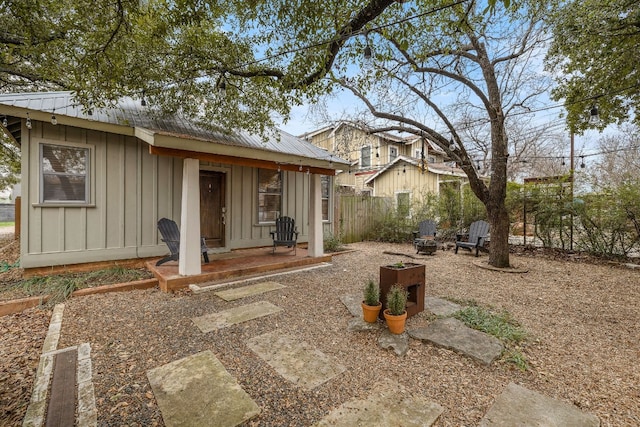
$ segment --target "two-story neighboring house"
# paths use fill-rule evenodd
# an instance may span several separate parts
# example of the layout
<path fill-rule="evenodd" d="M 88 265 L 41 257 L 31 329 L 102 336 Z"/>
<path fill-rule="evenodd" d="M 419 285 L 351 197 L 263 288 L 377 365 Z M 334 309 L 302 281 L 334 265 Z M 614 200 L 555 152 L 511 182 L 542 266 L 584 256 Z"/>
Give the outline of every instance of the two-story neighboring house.
<path fill-rule="evenodd" d="M 346 122 L 339 123 L 309 132 L 299 137 L 315 145 L 328 151 L 337 157 L 347 160 L 351 165 L 349 169 L 338 174 L 335 181 L 337 186 L 350 190 L 357 194 L 374 194 L 374 185 L 370 184 L 372 177 L 400 157 L 414 159 L 420 164 L 441 163 L 446 160 L 446 154 L 427 139 L 413 136 L 409 137 L 404 137 L 387 133 L 371 133 L 372 129 L 367 126 Z"/>

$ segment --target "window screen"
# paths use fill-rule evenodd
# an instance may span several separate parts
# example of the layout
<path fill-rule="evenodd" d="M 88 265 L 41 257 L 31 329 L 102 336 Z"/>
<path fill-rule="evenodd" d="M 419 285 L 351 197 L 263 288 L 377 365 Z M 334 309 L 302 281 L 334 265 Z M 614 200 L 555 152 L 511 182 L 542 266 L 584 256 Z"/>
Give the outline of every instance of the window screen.
<path fill-rule="evenodd" d="M 268 222 L 274 222 L 280 216 L 282 199 L 282 178 L 280 172 L 272 170 L 258 169 L 258 219 L 259 223 Z"/>
<path fill-rule="evenodd" d="M 329 209 L 330 187 L 330 177 L 325 175 L 321 176 L 321 188 L 322 210 L 322 221 L 329 221 Z"/>
<path fill-rule="evenodd" d="M 89 183 L 88 174 L 90 149 L 46 144 L 40 144 L 41 154 L 41 185 L 40 198 L 42 203 L 52 202 L 61 203 L 67 202 L 72 203 L 89 203 Z"/>

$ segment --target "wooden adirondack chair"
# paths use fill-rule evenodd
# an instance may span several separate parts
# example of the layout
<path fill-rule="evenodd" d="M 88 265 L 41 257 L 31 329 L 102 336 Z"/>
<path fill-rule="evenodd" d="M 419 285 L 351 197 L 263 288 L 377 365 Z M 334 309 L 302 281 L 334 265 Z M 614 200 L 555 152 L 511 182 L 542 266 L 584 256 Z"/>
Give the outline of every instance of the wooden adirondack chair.
<path fill-rule="evenodd" d="M 298 233 L 297 228 L 295 225 L 295 220 L 286 216 L 277 217 L 275 224 L 276 230 L 270 232 L 273 242 L 273 252 L 275 255 L 276 247 L 279 246 L 283 246 L 292 247 L 294 250 L 294 254 L 296 254 Z"/>
<path fill-rule="evenodd" d="M 459 247 L 472 251 L 475 247 L 475 254 L 476 258 L 479 254 L 479 249 L 484 246 L 484 243 L 489 231 L 489 225 L 486 221 L 480 220 L 474 222 L 470 225 L 468 234 L 457 234 L 455 251 L 456 255 Z"/>
<path fill-rule="evenodd" d="M 159 220 L 157 225 L 162 237 L 162 241 L 166 243 L 170 251 L 170 255 L 157 261 L 156 266 L 158 266 L 169 261 L 176 261 L 179 259 L 180 239 L 180 231 L 175 221 L 165 218 Z M 204 238 L 201 238 L 201 250 L 205 263 L 209 263 L 208 252 L 207 254 L 208 249 Z"/>
<path fill-rule="evenodd" d="M 422 252 L 433 254 L 437 246 L 435 241 L 436 231 L 436 223 L 432 220 L 423 220 L 418 225 L 418 230 L 413 232 L 414 243 L 417 253 Z"/>

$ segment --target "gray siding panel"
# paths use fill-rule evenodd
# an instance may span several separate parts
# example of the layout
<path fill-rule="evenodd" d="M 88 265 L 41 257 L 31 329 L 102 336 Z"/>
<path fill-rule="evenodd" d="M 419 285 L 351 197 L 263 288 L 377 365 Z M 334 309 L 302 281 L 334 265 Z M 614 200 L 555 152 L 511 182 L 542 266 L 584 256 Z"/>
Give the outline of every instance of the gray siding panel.
<path fill-rule="evenodd" d="M 22 266 L 26 268 L 42 266 L 163 255 L 168 252 L 157 231 L 157 220 L 165 216 L 180 223 L 183 159 L 150 155 L 147 144 L 133 137 L 50 125 L 34 121 L 32 131 L 24 129 L 23 152 L 27 161 L 23 161 L 23 231 Z M 92 147 L 91 180 L 91 206 L 39 206 L 39 142 L 57 143 L 86 144 Z M 273 225 L 257 225 L 257 183 L 256 168 L 203 163 L 202 169 L 219 170 L 226 173 L 227 231 L 226 250 L 272 245 L 270 233 Z M 282 214 L 294 217 L 300 232 L 299 242 L 307 242 L 308 226 L 308 177 L 305 172 L 284 172 L 283 177 L 283 205 Z"/>

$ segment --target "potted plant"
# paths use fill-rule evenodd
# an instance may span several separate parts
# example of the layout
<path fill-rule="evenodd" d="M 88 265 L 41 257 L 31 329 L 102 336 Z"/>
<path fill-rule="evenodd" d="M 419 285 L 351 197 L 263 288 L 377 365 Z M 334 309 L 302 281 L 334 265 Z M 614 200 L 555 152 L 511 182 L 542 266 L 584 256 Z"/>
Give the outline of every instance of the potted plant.
<path fill-rule="evenodd" d="M 406 306 L 408 293 L 403 286 L 393 285 L 390 289 L 386 296 L 387 307 L 384 311 L 384 316 L 386 320 L 390 333 L 397 334 L 401 334 L 404 332 L 407 315 Z"/>
<path fill-rule="evenodd" d="M 363 316 L 365 321 L 369 323 L 375 323 L 376 321 L 382 306 L 380 299 L 380 289 L 378 284 L 371 279 L 364 286 L 364 298 L 362 302 Z"/>

